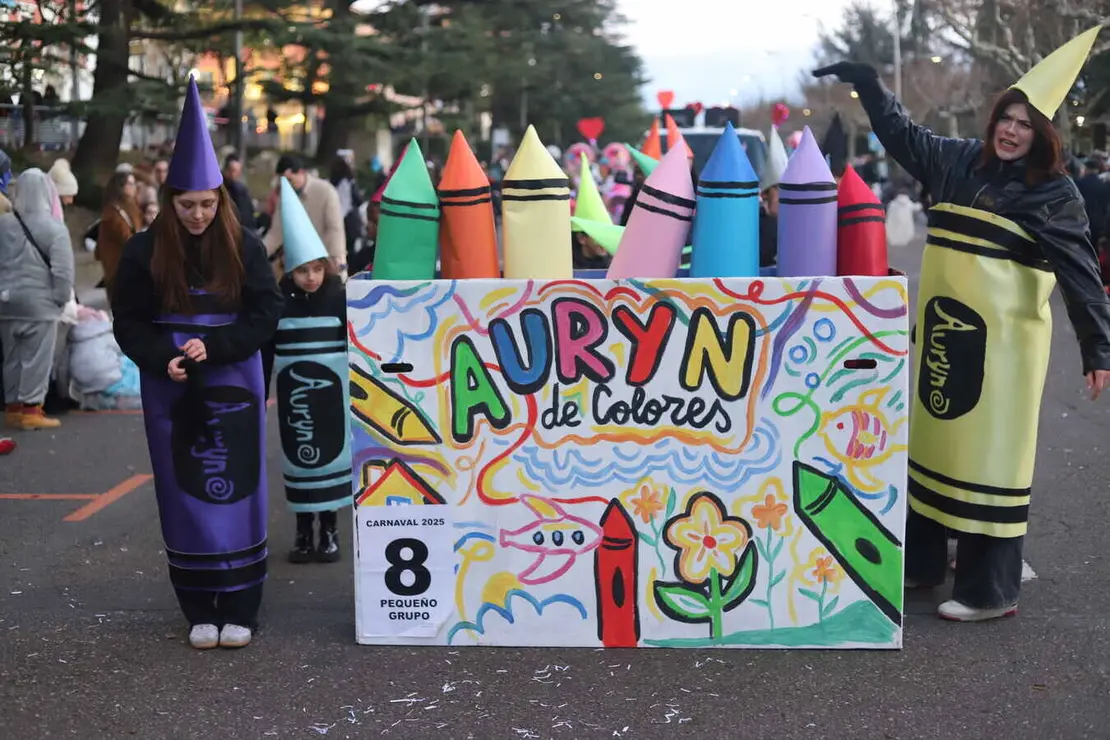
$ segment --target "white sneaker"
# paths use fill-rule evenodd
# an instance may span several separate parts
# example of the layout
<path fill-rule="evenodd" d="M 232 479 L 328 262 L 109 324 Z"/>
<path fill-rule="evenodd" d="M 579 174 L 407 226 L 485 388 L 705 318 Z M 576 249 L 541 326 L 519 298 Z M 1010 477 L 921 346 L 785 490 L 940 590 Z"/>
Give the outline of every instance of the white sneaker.
<path fill-rule="evenodd" d="M 219 634 L 219 646 L 227 648 L 241 648 L 250 644 L 252 637 L 252 632 L 249 628 L 237 625 L 228 624 L 223 627 Z"/>
<path fill-rule="evenodd" d="M 955 600 L 950 600 L 941 604 L 938 608 L 938 616 L 945 620 L 961 622 L 978 622 L 1013 616 L 1017 614 L 1017 604 L 1004 607 L 988 609 L 980 609 L 967 606 Z"/>
<path fill-rule="evenodd" d="M 189 641 L 192 647 L 199 650 L 203 650 L 215 648 L 219 645 L 219 639 L 220 637 L 218 628 L 212 624 L 199 624 L 193 626 L 190 632 Z"/>

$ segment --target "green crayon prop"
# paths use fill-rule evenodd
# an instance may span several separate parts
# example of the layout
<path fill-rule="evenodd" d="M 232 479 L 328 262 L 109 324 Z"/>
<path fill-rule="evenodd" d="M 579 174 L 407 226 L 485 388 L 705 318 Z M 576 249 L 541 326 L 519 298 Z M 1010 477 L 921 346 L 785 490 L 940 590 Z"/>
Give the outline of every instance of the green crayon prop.
<path fill-rule="evenodd" d="M 389 181 L 382 196 L 377 243 L 372 270 L 372 279 L 389 280 L 427 280 L 435 277 L 438 245 L 440 209 L 437 194 L 418 143 L 412 138 L 397 169 Z"/>
<path fill-rule="evenodd" d="M 642 172 L 645 177 L 650 176 L 661 161 L 644 153 L 640 150 L 628 144 L 625 144 L 633 159 Z"/>
<path fill-rule="evenodd" d="M 839 480 L 803 463 L 795 461 L 793 467 L 794 509 L 806 527 L 827 549 L 849 576 L 886 616 L 899 626 L 902 621 L 903 589 L 903 553 L 901 544 L 878 520 L 873 513 L 864 507 Z"/>

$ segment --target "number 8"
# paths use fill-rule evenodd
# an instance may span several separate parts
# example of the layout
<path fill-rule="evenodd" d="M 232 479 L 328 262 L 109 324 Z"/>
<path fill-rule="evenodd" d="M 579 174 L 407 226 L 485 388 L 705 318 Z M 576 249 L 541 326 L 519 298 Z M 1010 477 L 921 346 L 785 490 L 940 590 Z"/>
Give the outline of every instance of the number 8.
<path fill-rule="evenodd" d="M 423 566 L 429 555 L 428 547 L 420 540 L 412 538 L 393 540 L 385 549 L 385 559 L 392 566 L 385 571 L 385 584 L 389 591 L 400 596 L 414 596 L 426 592 L 431 584 L 431 573 Z M 413 572 L 414 580 L 412 586 L 406 586 L 400 578 L 404 572 Z M 408 559 L 401 558 L 402 551 L 407 548 L 411 550 L 412 556 Z"/>

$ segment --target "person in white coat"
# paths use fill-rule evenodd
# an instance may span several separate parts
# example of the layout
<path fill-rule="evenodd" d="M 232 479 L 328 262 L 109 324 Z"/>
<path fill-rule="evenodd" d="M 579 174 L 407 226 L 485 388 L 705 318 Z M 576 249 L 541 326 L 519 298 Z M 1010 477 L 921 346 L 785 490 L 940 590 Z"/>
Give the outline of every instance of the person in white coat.
<path fill-rule="evenodd" d="M 915 236 L 915 216 L 922 208 L 921 204 L 913 201 L 904 193 L 899 193 L 887 207 L 886 228 L 888 246 L 895 248 L 900 248 L 909 245 Z"/>

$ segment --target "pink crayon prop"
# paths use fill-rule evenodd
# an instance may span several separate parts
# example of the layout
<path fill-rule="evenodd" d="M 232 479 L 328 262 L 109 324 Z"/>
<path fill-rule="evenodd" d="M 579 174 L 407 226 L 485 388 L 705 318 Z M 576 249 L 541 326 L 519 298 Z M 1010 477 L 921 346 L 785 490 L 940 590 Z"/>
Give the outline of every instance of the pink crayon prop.
<path fill-rule="evenodd" d="M 685 146 L 670 149 L 644 183 L 637 197 L 622 237 L 607 273 L 607 278 L 673 278 L 677 273 L 683 248 L 687 243 L 696 203 L 689 163 Z M 834 203 L 834 237 L 835 233 L 835 207 Z"/>
<path fill-rule="evenodd" d="M 778 277 L 809 277 L 837 275 L 837 238 L 838 224 L 837 185 L 826 161 L 809 127 L 805 127 L 799 146 L 790 159 L 779 185 L 778 250 Z"/>

